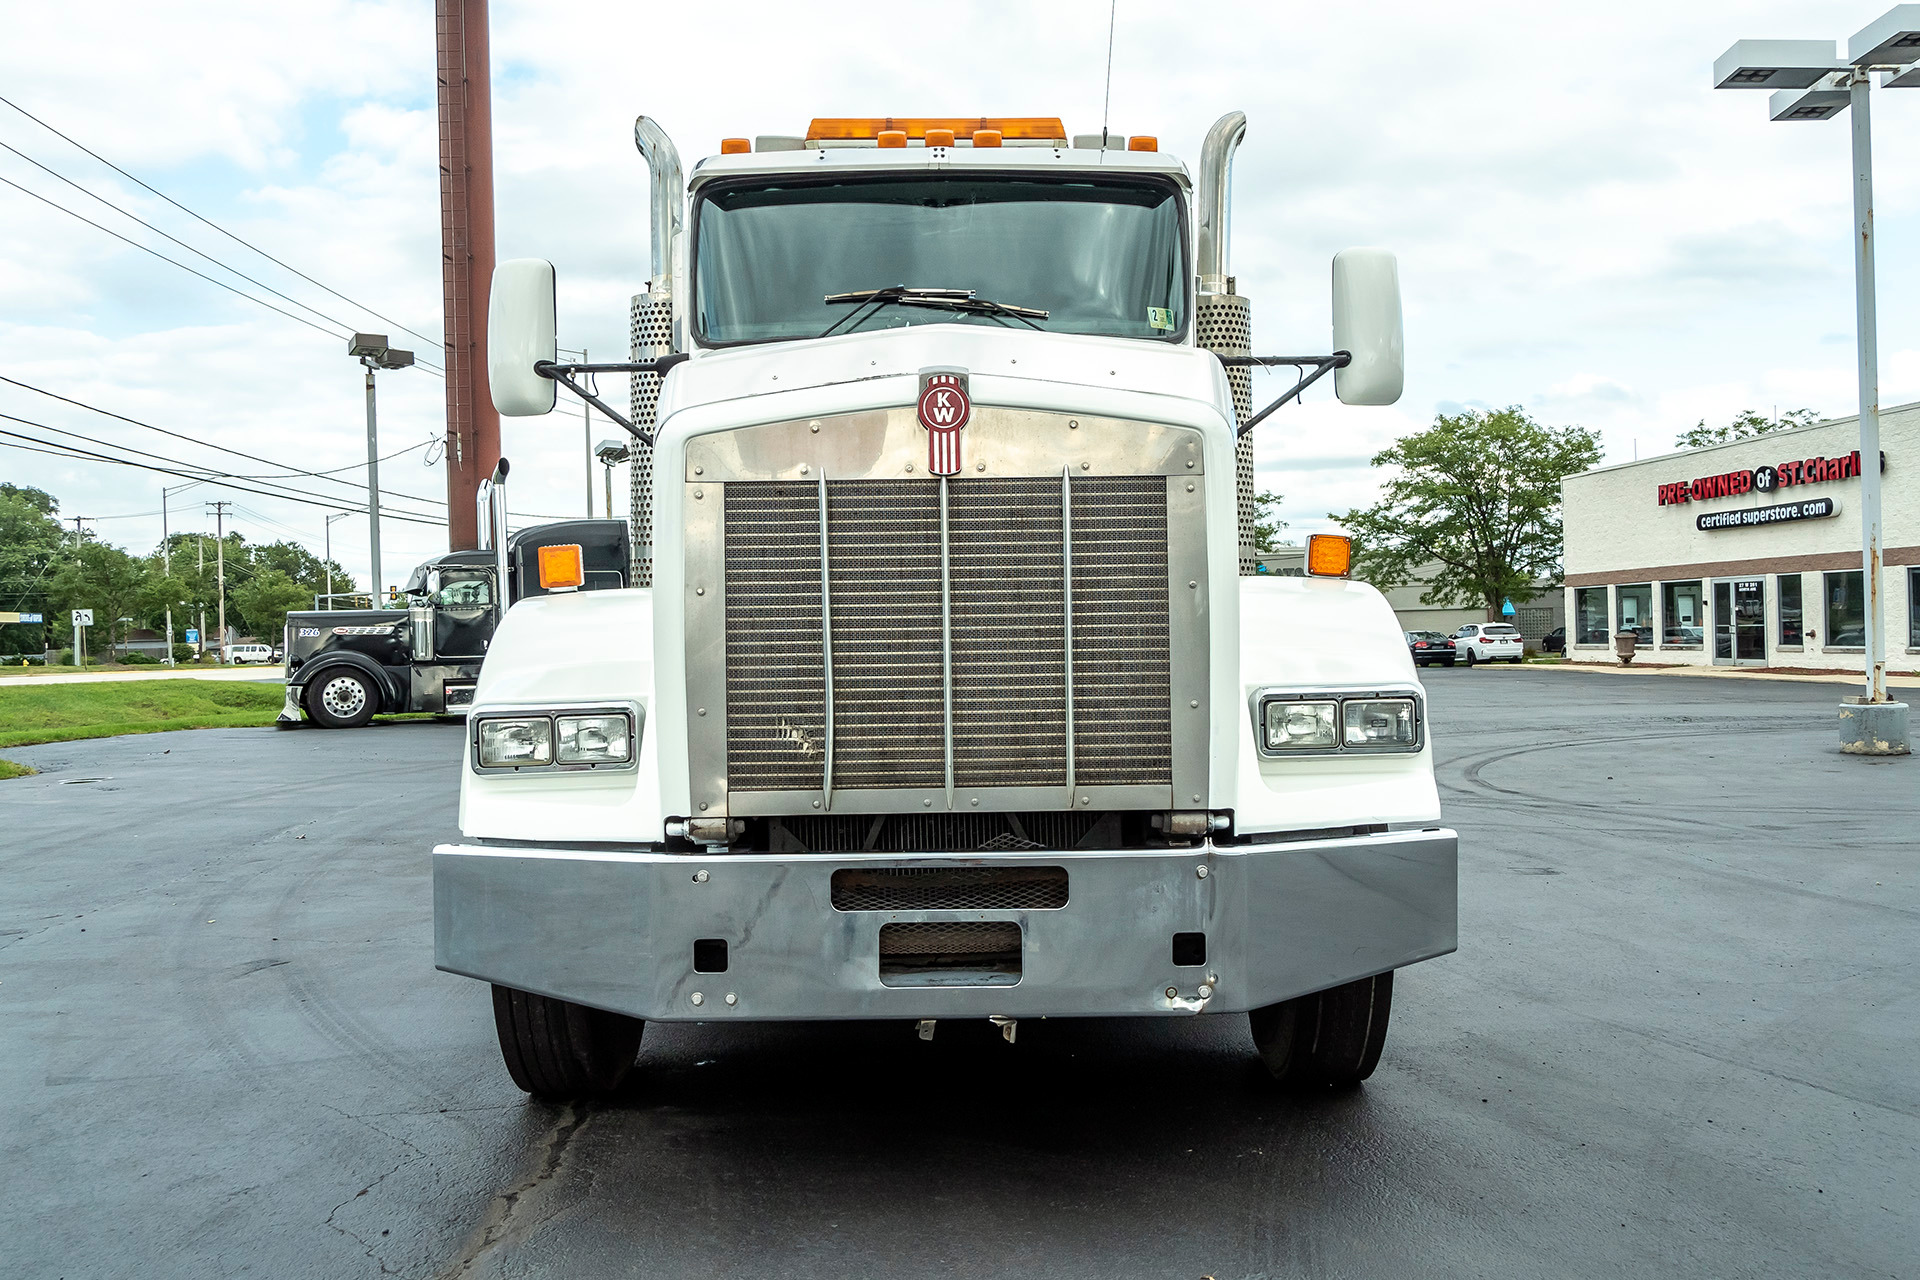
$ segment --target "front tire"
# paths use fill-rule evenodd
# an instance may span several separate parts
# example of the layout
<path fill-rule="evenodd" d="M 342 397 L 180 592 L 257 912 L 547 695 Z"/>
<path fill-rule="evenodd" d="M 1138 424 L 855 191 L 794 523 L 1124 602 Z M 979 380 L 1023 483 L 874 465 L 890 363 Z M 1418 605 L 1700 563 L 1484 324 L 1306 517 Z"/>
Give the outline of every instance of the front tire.
<path fill-rule="evenodd" d="M 1375 1070 L 1384 1045 L 1390 1016 L 1392 971 L 1252 1011 L 1249 1016 L 1253 1040 L 1272 1079 L 1281 1087 L 1302 1092 L 1320 1092 L 1350 1088 L 1367 1079 Z"/>
<path fill-rule="evenodd" d="M 306 698 L 308 712 L 315 722 L 326 728 L 356 728 L 369 724 L 378 706 L 378 693 L 366 675 L 351 668 L 340 667 L 324 672 L 309 683 Z"/>
<path fill-rule="evenodd" d="M 580 1005 L 496 985 L 492 987 L 495 1021 L 503 1058 L 515 1085 L 535 1097 L 552 1102 L 578 1101 L 607 1096 L 617 1090 L 633 1069 L 645 1025 L 642 1020 L 593 1009 Z"/>

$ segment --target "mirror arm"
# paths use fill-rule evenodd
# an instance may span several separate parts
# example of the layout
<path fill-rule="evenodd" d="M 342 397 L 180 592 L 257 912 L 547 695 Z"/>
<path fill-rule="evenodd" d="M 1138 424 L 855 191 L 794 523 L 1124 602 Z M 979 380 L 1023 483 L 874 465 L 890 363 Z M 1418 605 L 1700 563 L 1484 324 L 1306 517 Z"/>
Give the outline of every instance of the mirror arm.
<path fill-rule="evenodd" d="M 570 375 L 577 373 L 622 372 L 654 372 L 663 376 L 674 366 L 688 359 L 688 353 L 673 353 L 654 360 L 633 362 L 562 364 L 544 360 L 535 362 L 534 370 L 538 375 L 554 380 L 597 409 L 639 441 L 651 447 L 655 444 L 653 435 L 641 429 L 574 380 Z"/>
<path fill-rule="evenodd" d="M 1314 366 L 1313 371 L 1302 376 L 1291 389 L 1252 417 L 1237 430 L 1236 437 L 1244 436 L 1275 411 L 1303 393 L 1305 389 L 1331 370 L 1345 367 L 1351 363 L 1351 352 L 1338 351 L 1326 356 L 1247 356 L 1221 355 L 1217 358 L 1226 366 L 1263 366 L 1290 365 L 1300 368 L 1310 365 Z"/>

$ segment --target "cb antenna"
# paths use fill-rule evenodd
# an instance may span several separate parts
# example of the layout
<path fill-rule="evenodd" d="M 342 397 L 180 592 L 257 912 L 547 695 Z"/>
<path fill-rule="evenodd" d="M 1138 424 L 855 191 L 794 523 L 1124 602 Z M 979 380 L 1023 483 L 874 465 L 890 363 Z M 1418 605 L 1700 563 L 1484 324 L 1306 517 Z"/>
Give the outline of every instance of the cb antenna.
<path fill-rule="evenodd" d="M 1109 138 L 1108 126 L 1110 113 L 1110 102 L 1115 23 L 1117 18 L 1117 0 L 1111 0 L 1110 9 L 1109 44 L 1107 55 L 1105 86 L 1103 98 L 1102 133 L 1102 153 L 1107 149 Z"/>

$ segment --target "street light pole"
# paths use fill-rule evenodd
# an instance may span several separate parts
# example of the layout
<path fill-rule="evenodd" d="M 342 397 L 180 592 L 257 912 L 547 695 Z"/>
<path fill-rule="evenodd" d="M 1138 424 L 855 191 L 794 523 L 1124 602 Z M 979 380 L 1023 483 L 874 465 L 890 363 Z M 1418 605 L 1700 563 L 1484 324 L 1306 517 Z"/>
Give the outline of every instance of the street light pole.
<path fill-rule="evenodd" d="M 324 544 L 326 587 L 326 607 L 329 611 L 334 610 L 331 571 L 333 563 L 330 551 L 330 533 L 332 524 L 337 521 L 348 518 L 351 512 L 330 513 L 325 519 Z"/>
<path fill-rule="evenodd" d="M 402 369 L 415 363 L 412 351 L 391 348 L 386 335 L 356 333 L 349 341 L 349 354 L 359 359 L 365 368 L 368 475 L 368 510 L 370 525 L 370 542 L 372 607 L 377 607 L 382 578 L 379 501 L 375 369 Z"/>
<path fill-rule="evenodd" d="M 163 573 L 170 579 L 170 536 L 168 524 L 167 501 L 170 494 L 180 492 L 201 482 L 190 482 L 184 485 L 162 488 L 163 544 Z M 166 666 L 177 666 L 173 654 L 174 632 L 170 601 L 166 608 Z"/>
<path fill-rule="evenodd" d="M 1877 311 L 1873 246 L 1873 203 L 1868 71 L 1855 67 L 1851 74 L 1850 95 L 1856 283 L 1860 472 L 1864 603 L 1866 607 L 1865 652 L 1866 703 L 1886 704 L 1886 654 L 1883 610 L 1884 578 L 1877 370 Z"/>
<path fill-rule="evenodd" d="M 1882 88 L 1920 87 L 1920 4 L 1901 4 L 1850 38 L 1845 61 L 1838 57 L 1832 41 L 1738 40 L 1713 65 L 1714 88 L 1772 90 L 1768 112 L 1774 121 L 1823 121 L 1850 109 L 1856 283 L 1859 467 L 1861 513 L 1864 695 L 1845 700 L 1839 709 L 1842 753 L 1880 757 L 1909 753 L 1907 704 L 1889 700 L 1886 687 L 1885 591 L 1877 369 L 1877 318 L 1873 231 L 1874 222 L 1869 98 L 1871 73 L 1883 72 Z"/>

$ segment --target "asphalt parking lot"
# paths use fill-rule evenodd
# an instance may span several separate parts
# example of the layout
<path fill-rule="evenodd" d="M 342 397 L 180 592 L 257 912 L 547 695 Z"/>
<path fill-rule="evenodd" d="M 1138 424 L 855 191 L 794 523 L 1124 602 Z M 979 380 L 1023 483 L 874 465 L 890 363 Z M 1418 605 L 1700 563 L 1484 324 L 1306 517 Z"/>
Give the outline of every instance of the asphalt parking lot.
<path fill-rule="evenodd" d="M 1011 1047 L 986 1026 L 948 1025 L 928 1044 L 903 1025 L 649 1028 L 638 1083 L 617 1103 L 582 1110 L 527 1103 L 500 1066 L 485 987 L 433 970 L 427 848 L 454 833 L 458 727 L 407 721 L 346 733 L 222 729 L 9 750 L 43 774 L 0 784 L 0 1235 L 8 1276 L 1051 1276 L 1912 1276 L 1920 1272 L 1920 871 L 1920 760 L 1844 760 L 1835 750 L 1835 686 L 1482 668 L 1427 671 L 1446 819 L 1461 832 L 1461 952 L 1399 974 L 1386 1056 L 1363 1091 L 1306 1105 L 1262 1090 L 1244 1020 L 1026 1023 Z"/>

